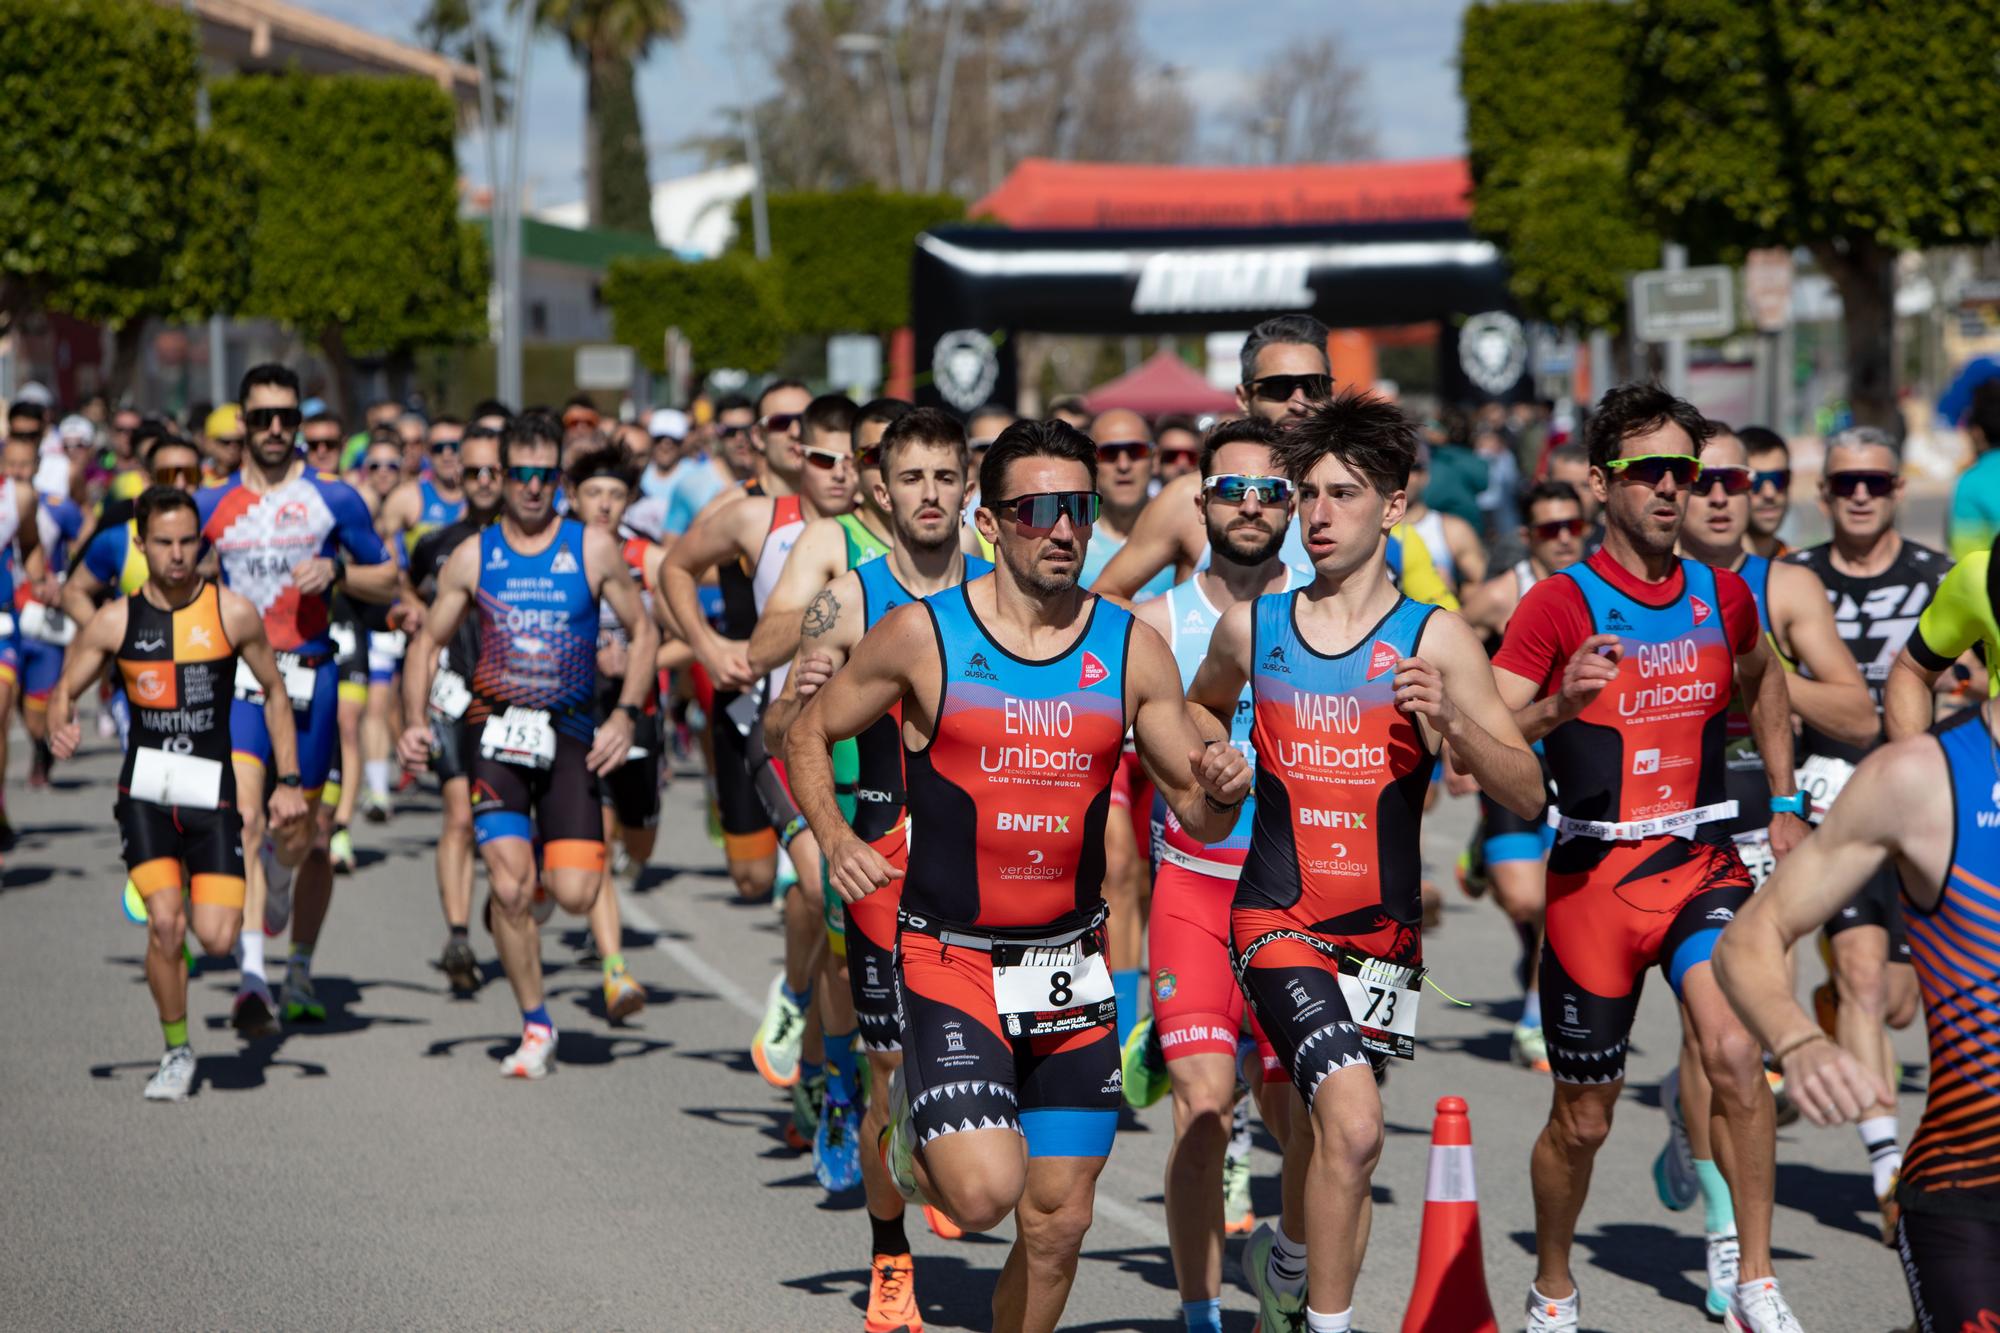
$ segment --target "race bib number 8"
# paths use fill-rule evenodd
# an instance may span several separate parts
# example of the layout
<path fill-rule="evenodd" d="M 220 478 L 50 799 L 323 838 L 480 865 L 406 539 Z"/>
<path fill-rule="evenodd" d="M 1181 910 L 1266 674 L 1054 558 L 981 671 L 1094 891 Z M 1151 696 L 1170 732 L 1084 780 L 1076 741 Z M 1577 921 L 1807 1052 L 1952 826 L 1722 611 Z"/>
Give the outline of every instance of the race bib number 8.
<path fill-rule="evenodd" d="M 992 976 L 996 1008 L 1010 1036 L 1043 1036 L 1087 1028 L 1102 1022 L 1101 1007 L 1114 1003 L 1111 976 L 1102 954 L 1079 941 L 1056 947 L 1012 948 L 996 943 Z"/>
<path fill-rule="evenodd" d="M 500 762 L 539 769 L 549 769 L 554 763 L 556 739 L 549 713 L 543 710 L 528 709 L 517 705 L 488 719 L 483 730 L 480 744 L 482 756 Z"/>
<path fill-rule="evenodd" d="M 1421 993 L 1417 970 L 1372 959 L 1363 960 L 1355 973 L 1340 972 L 1339 981 L 1353 1021 L 1362 1029 L 1363 1047 L 1372 1051 L 1405 1059 L 1414 1058 L 1414 1043 Z"/>

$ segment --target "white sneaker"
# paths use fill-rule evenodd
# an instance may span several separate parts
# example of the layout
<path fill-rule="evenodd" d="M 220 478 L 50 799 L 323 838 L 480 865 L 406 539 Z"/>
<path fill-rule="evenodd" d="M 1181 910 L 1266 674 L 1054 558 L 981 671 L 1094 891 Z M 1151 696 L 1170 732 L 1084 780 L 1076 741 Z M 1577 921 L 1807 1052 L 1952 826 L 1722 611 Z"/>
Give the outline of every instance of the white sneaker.
<path fill-rule="evenodd" d="M 1802 1327 L 1782 1296 L 1776 1278 L 1766 1278 L 1747 1283 L 1737 1289 L 1731 1309 L 1724 1317 L 1725 1327 L 1732 1333 L 1802 1333 Z"/>
<path fill-rule="evenodd" d="M 1580 1302 L 1580 1290 L 1564 1301 L 1552 1300 L 1538 1292 L 1531 1283 L 1526 1309 L 1525 1333 L 1575 1333 L 1579 1330 Z"/>
<path fill-rule="evenodd" d="M 169 1049 L 163 1056 L 158 1070 L 144 1088 L 143 1096 L 147 1101 L 181 1102 L 188 1099 L 196 1070 L 196 1061 L 190 1047 L 182 1045 Z"/>
<path fill-rule="evenodd" d="M 556 1071 L 555 1057 L 556 1035 L 553 1029 L 537 1024 L 529 1024 L 524 1029 L 521 1040 L 515 1051 L 502 1061 L 500 1071 L 503 1077 L 539 1080 Z"/>
<path fill-rule="evenodd" d="M 1727 1233 L 1708 1233 L 1707 1238 L 1706 1263 L 1708 1283 L 1704 1309 L 1710 1318 L 1727 1318 L 1738 1283 L 1739 1247 L 1737 1235 L 1732 1231 Z"/>
<path fill-rule="evenodd" d="M 285 930 L 291 917 L 294 868 L 284 866 L 280 864 L 270 843 L 266 842 L 260 852 L 266 887 L 263 926 L 266 936 L 276 936 Z"/>

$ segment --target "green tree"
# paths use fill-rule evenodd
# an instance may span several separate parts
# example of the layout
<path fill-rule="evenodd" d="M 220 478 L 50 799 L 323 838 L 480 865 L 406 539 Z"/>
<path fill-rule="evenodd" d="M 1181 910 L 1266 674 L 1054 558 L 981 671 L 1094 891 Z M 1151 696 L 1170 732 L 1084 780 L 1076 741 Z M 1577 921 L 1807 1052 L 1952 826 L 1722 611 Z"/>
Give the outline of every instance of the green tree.
<path fill-rule="evenodd" d="M 2000 66 L 2000 10 L 1987 0 L 1943 0 L 1915 7 L 1862 0 L 1781 0 L 1753 5 L 1727 0 L 1639 0 L 1630 13 L 1638 31 L 1628 105 L 1634 186 L 1692 250 L 1723 258 L 1760 245 L 1807 246 L 1843 297 L 1849 401 L 1858 422 L 1888 427 L 1895 425 L 1894 260 L 1900 251 L 2000 236 L 2000 174 L 1993 145 L 1992 89 Z"/>
<path fill-rule="evenodd" d="M 591 225 L 652 235 L 648 165 L 641 116 L 634 90 L 634 70 L 657 39 L 678 40 L 685 28 L 685 15 L 679 0 L 536 0 L 538 22 L 565 37 L 586 75 L 586 202 Z"/>
<path fill-rule="evenodd" d="M 701 373 L 729 367 L 760 375 L 777 367 L 790 331 L 772 267 L 741 253 L 727 253 L 714 260 L 686 261 L 673 256 L 613 259 L 603 285 L 604 298 L 613 315 L 613 337 L 634 348 L 651 371 L 665 372 L 664 335 L 669 327 L 678 327 L 691 344 L 695 367 Z"/>
<path fill-rule="evenodd" d="M 249 236 L 246 288 L 240 312 L 278 319 L 316 340 L 336 374 L 335 395 L 350 403 L 354 352 L 401 353 L 421 345 L 471 339 L 484 332 L 487 277 L 484 237 L 457 217 L 454 107 L 446 92 L 424 79 L 288 74 L 249 76 L 221 81 L 211 91 L 213 125 L 246 147 L 255 171 L 255 221 Z"/>
<path fill-rule="evenodd" d="M 883 334 L 909 322 L 911 260 L 917 235 L 930 227 L 964 219 L 965 204 L 953 196 L 885 194 L 867 186 L 839 192 L 779 194 L 768 199 L 774 278 L 795 332 L 816 335 L 852 332 Z M 747 254 L 751 246 L 750 200 L 737 204 L 734 249 Z"/>

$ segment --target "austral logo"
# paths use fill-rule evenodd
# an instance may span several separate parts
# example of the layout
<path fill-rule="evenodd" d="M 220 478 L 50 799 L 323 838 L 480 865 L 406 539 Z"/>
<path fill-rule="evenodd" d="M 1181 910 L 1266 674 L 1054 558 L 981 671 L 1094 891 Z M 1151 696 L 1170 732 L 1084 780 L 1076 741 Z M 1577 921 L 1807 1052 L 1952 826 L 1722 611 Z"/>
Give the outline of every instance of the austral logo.
<path fill-rule="evenodd" d="M 1608 612 L 1606 618 L 1607 628 L 1614 630 L 1630 630 L 1632 627 L 1619 608 L 1613 607 Z"/>
<path fill-rule="evenodd" d="M 1264 657 L 1263 664 L 1265 670 L 1278 673 L 1289 674 L 1289 668 L 1283 645 L 1274 645 Z"/>
<path fill-rule="evenodd" d="M 987 680 L 997 680 L 997 675 L 993 672 L 986 656 L 980 652 L 974 652 L 967 660 L 963 673 L 966 677 Z"/>

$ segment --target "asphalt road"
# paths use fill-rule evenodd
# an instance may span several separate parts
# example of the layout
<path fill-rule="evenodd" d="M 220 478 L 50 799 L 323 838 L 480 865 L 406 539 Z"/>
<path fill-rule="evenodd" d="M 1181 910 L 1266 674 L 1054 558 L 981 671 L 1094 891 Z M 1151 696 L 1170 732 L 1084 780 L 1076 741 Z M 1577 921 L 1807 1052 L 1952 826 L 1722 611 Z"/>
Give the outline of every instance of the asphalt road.
<path fill-rule="evenodd" d="M 315 964 L 330 1021 L 245 1047 L 226 1024 L 235 972 L 206 964 L 192 984 L 191 1029 L 200 1064 L 196 1097 L 179 1107 L 144 1104 L 139 1091 L 159 1058 L 159 1035 L 140 971 L 143 932 L 121 918 L 110 750 L 99 741 L 45 793 L 26 790 L 17 745 L 9 805 L 21 839 L 0 880 L 0 983 L 10 1021 L 0 1026 L 0 1323 L 9 1328 L 342 1328 L 859 1329 L 869 1239 L 859 1193 L 830 1199 L 782 1140 L 783 1102 L 754 1072 L 745 1050 L 781 949 L 773 911 L 737 904 L 702 828 L 700 782 L 683 774 L 668 793 L 663 842 L 637 892 L 627 894 L 627 953 L 652 1002 L 623 1029 L 604 1024 L 595 970 L 572 963 L 582 924 L 558 917 L 543 936 L 563 1069 L 543 1084 L 504 1083 L 495 1072 L 519 1025 L 485 935 L 473 936 L 493 979 L 474 999 L 452 999 L 431 963 L 443 942 L 430 863 L 436 804 L 413 798 L 386 829 L 358 827 L 368 864 L 340 886 Z M 1386 1095 L 1389 1139 L 1377 1180 L 1375 1234 L 1355 1301 L 1361 1329 L 1395 1329 L 1414 1274 L 1432 1106 L 1445 1093 L 1469 1099 L 1477 1149 L 1486 1270 L 1503 1326 L 1515 1326 L 1533 1266 L 1527 1152 L 1548 1105 L 1544 1079 L 1507 1063 L 1515 945 L 1497 909 L 1449 891 L 1446 923 L 1426 944 L 1434 977 L 1471 1008 L 1426 1002 L 1419 1059 L 1398 1065 Z M 1656 975 L 1640 1015 L 1622 1116 L 1598 1168 L 1576 1255 L 1587 1327 L 1622 1330 L 1702 1327 L 1700 1213 L 1668 1214 L 1655 1201 L 1647 1168 L 1665 1133 L 1655 1088 L 1676 1050 L 1672 1008 Z M 1911 1318 L 1896 1260 L 1876 1242 L 1864 1156 L 1854 1132 L 1795 1127 L 1780 1135 L 1779 1275 L 1807 1330 L 1887 1330 Z M 1105 1174 L 1066 1326 L 1097 1330 L 1178 1328 L 1160 1197 L 1170 1112 L 1165 1104 L 1128 1120 Z M 924 1317 L 932 1328 L 984 1328 L 1003 1238 L 942 1242 L 912 1225 Z M 1445 803 L 1426 825 L 1432 863 L 1446 870 L 1469 825 L 1470 803 Z M 1224 1299 L 1231 1330 L 1252 1324 L 1232 1245 Z M 1260 1145 L 1259 1213 L 1276 1209 L 1275 1156 Z M 1898 1049 L 1921 1072 L 1921 1039 L 1904 1033 Z M 1904 1127 L 1913 1126 L 1921 1094 L 1905 1084 Z"/>

